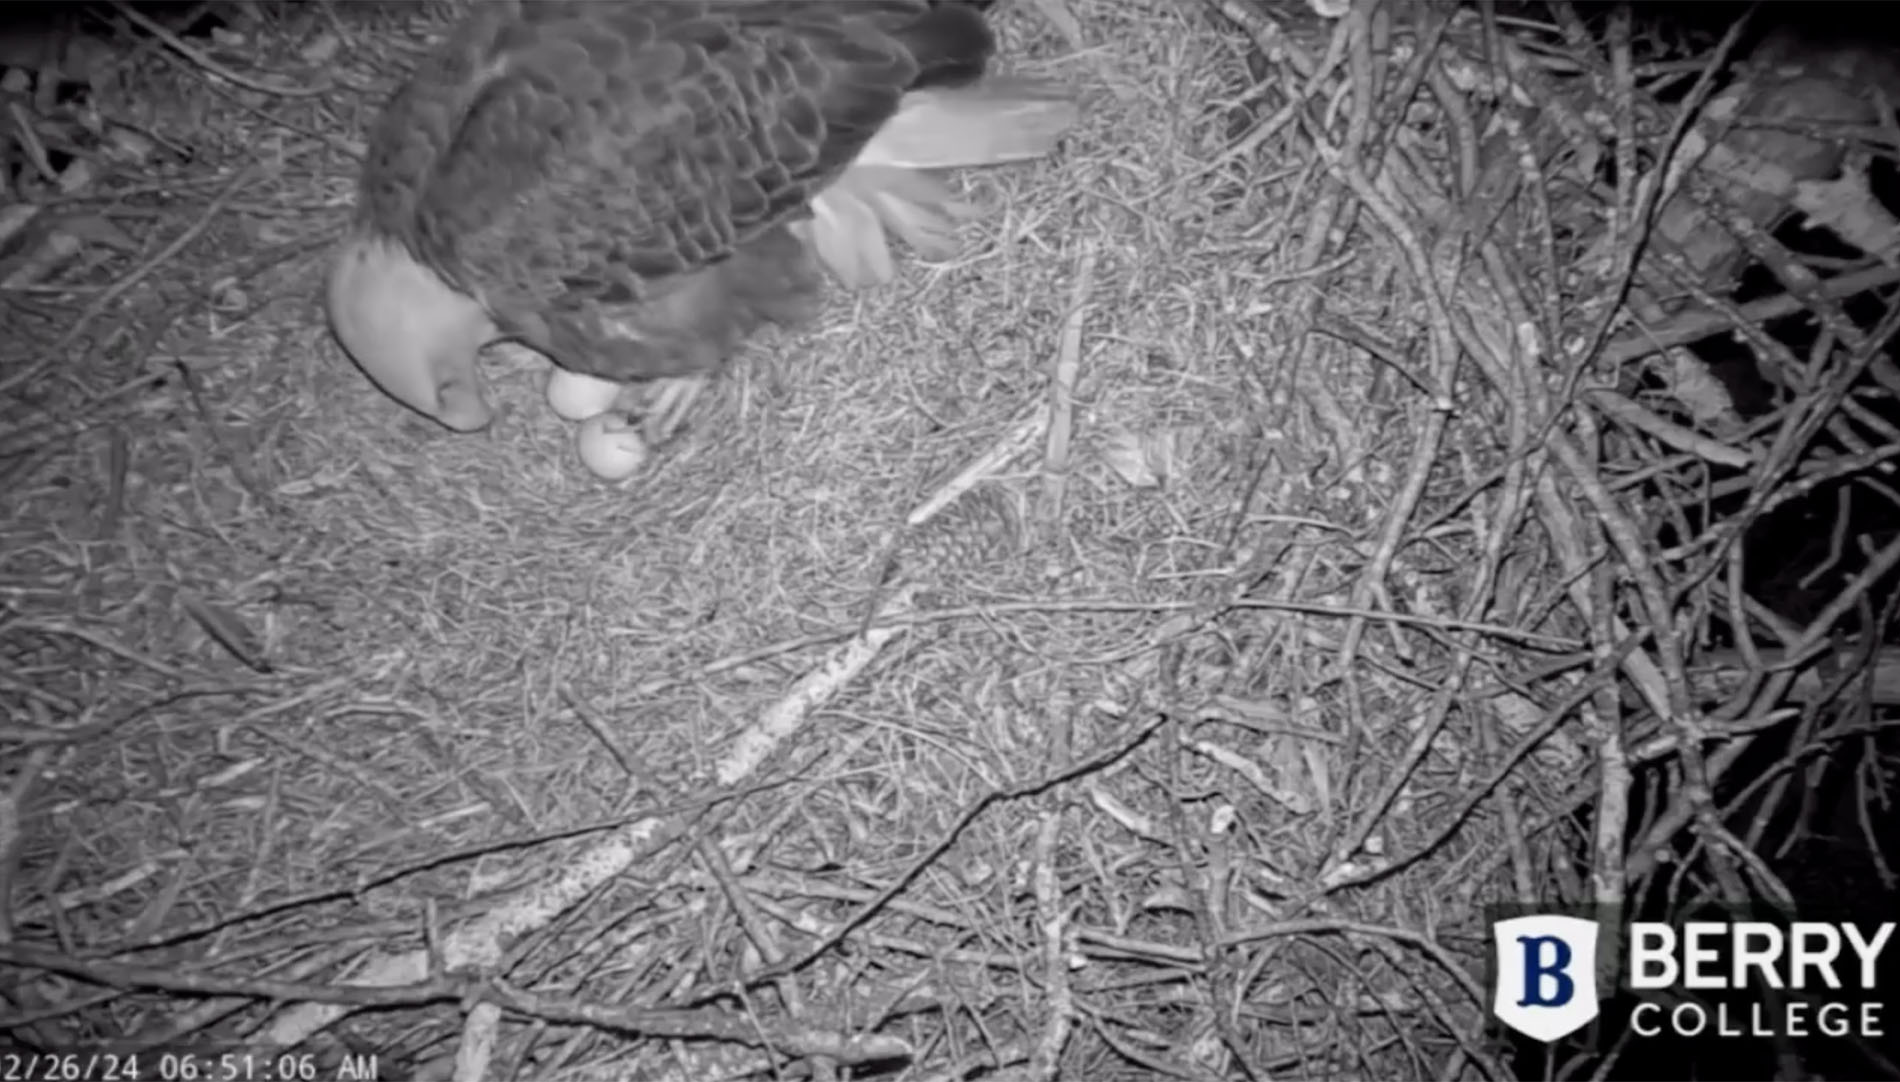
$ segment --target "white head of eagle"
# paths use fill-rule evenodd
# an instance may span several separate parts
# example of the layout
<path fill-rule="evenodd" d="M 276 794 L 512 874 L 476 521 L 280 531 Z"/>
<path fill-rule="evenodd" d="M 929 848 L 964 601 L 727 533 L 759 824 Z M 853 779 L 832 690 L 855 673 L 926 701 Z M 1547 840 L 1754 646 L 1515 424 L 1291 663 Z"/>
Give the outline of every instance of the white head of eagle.
<path fill-rule="evenodd" d="M 996 45 L 978 0 L 503 0 L 479 4 L 387 103 L 370 136 L 353 227 L 330 268 L 326 297 L 332 328 L 352 358 L 390 397 L 458 432 L 484 428 L 494 417 L 477 364 L 481 348 L 499 338 L 516 338 L 570 371 L 613 381 L 704 380 L 761 324 L 792 322 L 811 311 L 823 268 L 849 287 L 890 279 L 892 235 L 928 256 L 950 255 L 967 211 L 936 173 L 1045 156 L 1076 119 L 1075 105 L 1049 86 L 985 73 Z"/>
<path fill-rule="evenodd" d="M 326 299 L 332 330 L 358 366 L 391 398 L 453 430 L 467 433 L 483 429 L 492 421 L 493 412 L 482 385 L 476 357 L 497 336 L 497 326 L 481 302 L 449 286 L 439 275 L 392 242 L 360 233 L 347 240 L 331 264 Z"/>

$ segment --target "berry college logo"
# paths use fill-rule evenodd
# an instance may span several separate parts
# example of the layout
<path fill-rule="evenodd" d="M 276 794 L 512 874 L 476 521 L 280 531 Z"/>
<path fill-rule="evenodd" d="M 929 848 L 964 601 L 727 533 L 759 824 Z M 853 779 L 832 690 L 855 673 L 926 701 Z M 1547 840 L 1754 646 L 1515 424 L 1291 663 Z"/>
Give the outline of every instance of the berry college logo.
<path fill-rule="evenodd" d="M 1499 921 L 1493 925 L 1497 979 L 1492 1012 L 1507 1026 L 1534 1039 L 1550 1042 L 1561 1039 L 1589 1024 L 1600 1013 L 1595 969 L 1599 926 L 1592 920 L 1558 915 L 1534 915 Z"/>

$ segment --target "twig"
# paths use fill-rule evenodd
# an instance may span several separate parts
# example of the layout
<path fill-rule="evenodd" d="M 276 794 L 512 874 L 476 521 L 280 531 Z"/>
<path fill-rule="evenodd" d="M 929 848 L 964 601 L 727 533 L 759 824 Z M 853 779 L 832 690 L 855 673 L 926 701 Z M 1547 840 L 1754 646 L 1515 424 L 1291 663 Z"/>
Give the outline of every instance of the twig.
<path fill-rule="evenodd" d="M 233 995 L 272 1000 L 332 1004 L 341 1011 L 365 1007 L 411 1006 L 459 998 L 466 988 L 458 981 L 436 980 L 370 986 L 222 977 L 181 971 L 177 966 L 141 966 L 74 957 L 66 953 L 17 943 L 0 945 L 0 962 L 57 973 L 106 986 L 125 989 L 144 988 L 200 995 Z"/>
<path fill-rule="evenodd" d="M 1157 715 L 1118 745 L 1059 773 L 986 793 L 965 810 L 937 842 L 912 862 L 898 877 L 817 943 L 790 961 L 768 967 L 748 977 L 748 983 L 757 984 L 800 970 L 838 946 L 854 931 L 881 910 L 946 853 L 969 826 L 992 806 L 1035 795 L 1068 781 L 1087 776 L 1114 764 L 1144 743 L 1168 721 L 1165 715 Z"/>
<path fill-rule="evenodd" d="M 1745 469 L 1754 463 L 1755 455 L 1749 450 L 1733 447 L 1662 418 L 1614 391 L 1604 388 L 1596 388 L 1587 392 L 1589 401 L 1609 416 L 1652 437 L 1675 450 L 1730 468 Z"/>
<path fill-rule="evenodd" d="M 1070 464 L 1070 446 L 1074 417 L 1074 394 L 1081 356 L 1083 330 L 1088 314 L 1088 299 L 1093 286 L 1096 252 L 1092 245 L 1085 248 L 1076 265 L 1069 300 L 1069 309 L 1062 326 L 1048 393 L 1049 413 L 1042 466 L 1043 494 L 1037 517 L 1035 535 L 1039 543 L 1054 537 L 1061 521 Z"/>
<path fill-rule="evenodd" d="M 657 842 L 672 835 L 676 823 L 669 818 L 647 817 L 625 824 L 571 859 L 558 875 L 523 892 L 506 905 L 460 927 L 444 938 L 441 949 L 442 962 L 453 970 L 471 966 L 491 966 L 499 960 L 503 944 L 547 924 L 649 853 Z M 738 739 L 715 769 L 715 776 L 735 783 L 753 775 L 782 740 L 797 730 L 806 718 L 867 666 L 889 641 L 902 634 L 902 628 L 879 628 L 852 641 L 825 665 L 801 681 Z M 411 951 L 375 959 L 349 979 L 352 986 L 381 986 L 419 981 L 429 970 L 427 953 Z M 307 1004 L 277 1017 L 266 1029 L 273 1042 L 296 1044 L 338 1020 L 342 1011 L 326 1004 Z M 909 600 L 906 590 L 892 600 L 901 605 Z"/>
<path fill-rule="evenodd" d="M 454 1079 L 458 1082 L 478 1082 L 494 1076 L 490 1066 L 498 1037 L 498 1030 L 503 1008 L 492 1002 L 477 1003 L 469 1012 L 463 1026 L 462 1037 L 457 1047 L 454 1066 Z"/>
<path fill-rule="evenodd" d="M 1057 844 L 1061 833 L 1062 809 L 1054 808 L 1043 811 L 1034 850 L 1035 865 L 1032 877 L 1039 929 L 1042 935 L 1042 968 L 1047 1017 L 1028 1068 L 1031 1077 L 1046 1082 L 1060 1077 L 1061 1055 L 1075 1024 L 1076 1010 L 1070 976 L 1066 905 L 1057 873 Z"/>
<path fill-rule="evenodd" d="M 715 770 L 715 778 L 721 786 L 731 785 L 750 777 L 781 742 L 797 731 L 812 711 L 822 705 L 859 674 L 881 653 L 885 646 L 905 632 L 904 626 L 878 622 L 880 618 L 900 617 L 906 613 L 917 588 L 913 585 L 901 585 L 872 618 L 875 624 L 854 639 L 819 668 L 806 676 L 739 736 Z"/>
<path fill-rule="evenodd" d="M 1736 306 L 1733 312 L 1694 310 L 1675 315 L 1662 325 L 1640 329 L 1606 344 L 1595 363 L 1603 369 L 1613 370 L 1630 361 L 1733 328 L 1737 320 L 1758 326 L 1808 309 L 1801 297 L 1783 293 Z M 1881 266 L 1826 279 L 1814 287 L 1817 295 L 1833 299 L 1844 299 L 1900 281 L 1900 269 Z"/>
<path fill-rule="evenodd" d="M 483 991 L 486 998 L 509 1009 L 545 1019 L 671 1038 L 717 1039 L 753 1047 L 768 1047 L 792 1055 L 830 1058 L 850 1065 L 878 1060 L 910 1059 L 914 1052 L 912 1044 L 902 1038 L 872 1035 L 851 1036 L 810 1026 L 794 1025 L 767 1026 L 754 1019 L 739 1019 L 717 1010 L 661 1010 L 601 1005 L 541 995 L 498 982 Z"/>
<path fill-rule="evenodd" d="M 332 88 L 328 84 L 309 87 L 279 86 L 251 79 L 227 68 L 184 41 L 171 31 L 139 12 L 124 0 L 114 0 L 114 8 L 123 16 L 152 35 L 168 47 L 206 72 L 244 88 L 272 95 L 290 98 L 307 98 L 329 93 Z"/>
<path fill-rule="evenodd" d="M 0 381 L 0 397 L 35 379 L 49 367 L 72 362 L 65 354 L 99 315 L 115 305 L 125 294 L 203 234 L 227 204 L 253 177 L 255 169 L 247 167 L 237 171 L 196 220 L 150 259 L 130 272 L 97 295 L 81 312 L 72 325 L 45 353 L 36 363 L 27 366 L 11 377 Z"/>
<path fill-rule="evenodd" d="M 962 495 L 1033 447 L 1041 437 L 1048 420 L 1047 410 L 1032 409 L 999 440 L 909 513 L 906 519 L 906 528 L 914 530 L 928 523 Z"/>
<path fill-rule="evenodd" d="M 41 747 L 32 750 L 18 766 L 15 784 L 0 797 L 0 880 L 10 884 L 16 882 L 25 831 L 22 827 L 36 786 L 54 753 L 51 748 Z M 0 944 L 11 942 L 14 935 L 13 890 L 0 890 Z"/>

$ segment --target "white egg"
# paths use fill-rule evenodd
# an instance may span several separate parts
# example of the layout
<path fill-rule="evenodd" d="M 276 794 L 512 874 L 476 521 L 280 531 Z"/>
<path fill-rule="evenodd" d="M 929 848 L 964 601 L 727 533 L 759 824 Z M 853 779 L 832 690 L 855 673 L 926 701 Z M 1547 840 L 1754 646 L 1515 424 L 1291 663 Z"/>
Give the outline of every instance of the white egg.
<path fill-rule="evenodd" d="M 551 372 L 546 389 L 547 401 L 556 414 L 568 421 L 583 421 L 610 410 L 623 388 L 623 384 L 565 370 L 557 367 Z"/>
<path fill-rule="evenodd" d="M 579 455 L 588 469 L 603 480 L 618 481 L 630 477 L 641 468 L 648 456 L 648 448 L 640 433 L 638 424 L 624 414 L 610 411 L 596 414 L 583 422 L 575 439 Z"/>

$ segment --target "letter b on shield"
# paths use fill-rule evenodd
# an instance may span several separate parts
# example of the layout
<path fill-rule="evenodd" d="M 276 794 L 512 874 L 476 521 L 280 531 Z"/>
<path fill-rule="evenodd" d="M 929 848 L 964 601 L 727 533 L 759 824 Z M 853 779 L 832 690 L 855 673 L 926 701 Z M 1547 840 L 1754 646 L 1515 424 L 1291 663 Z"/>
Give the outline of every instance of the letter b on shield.
<path fill-rule="evenodd" d="M 1499 921 L 1493 925 L 1497 980 L 1492 1011 L 1505 1024 L 1531 1038 L 1548 1042 L 1563 1038 L 1590 1023 L 1599 1013 L 1596 973 L 1597 923 L 1591 920 L 1558 915 L 1534 915 Z"/>

